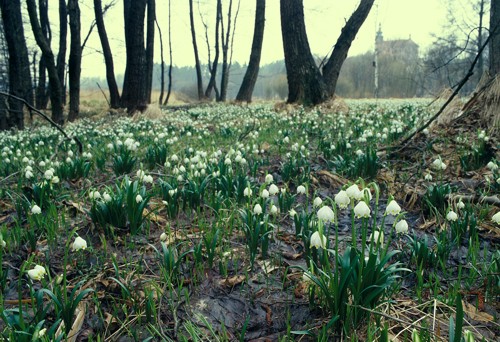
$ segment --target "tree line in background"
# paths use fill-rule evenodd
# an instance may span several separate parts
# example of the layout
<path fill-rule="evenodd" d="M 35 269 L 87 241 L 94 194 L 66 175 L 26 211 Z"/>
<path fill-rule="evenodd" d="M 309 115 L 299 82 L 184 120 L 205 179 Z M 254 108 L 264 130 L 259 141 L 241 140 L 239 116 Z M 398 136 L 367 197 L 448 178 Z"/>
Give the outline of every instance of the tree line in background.
<path fill-rule="evenodd" d="M 341 31 L 329 55 L 322 58 L 313 55 L 310 49 L 305 26 L 303 0 L 280 0 L 281 23 L 285 60 L 260 67 L 262 44 L 264 37 L 266 0 L 256 0 L 254 32 L 248 66 L 233 62 L 232 57 L 241 0 L 214 0 L 214 20 L 210 20 L 199 11 L 199 2 L 189 1 L 189 17 L 194 59 L 194 67 L 177 68 L 173 66 L 170 23 L 171 13 L 170 0 L 167 9 L 161 9 L 162 13 L 168 12 L 168 70 L 164 58 L 164 40 L 156 16 L 157 10 L 155 0 L 123 0 L 124 31 L 126 67 L 124 75 L 115 75 L 113 56 L 106 30 L 105 14 L 118 0 L 102 4 L 101 0 L 93 0 L 94 20 L 89 29 L 82 35 L 79 0 L 59 0 L 59 37 L 57 54 L 51 49 L 52 35 L 48 12 L 48 0 L 26 0 L 27 24 L 20 0 L 0 0 L 2 23 L 0 27 L 0 85 L 3 95 L 0 104 L 0 129 L 24 128 L 24 104 L 40 109 L 48 109 L 49 102 L 53 121 L 58 124 L 65 123 L 64 108 L 68 104 L 68 121 L 79 117 L 80 91 L 90 80 L 81 81 L 81 61 L 87 40 L 95 28 L 99 36 L 106 67 L 106 78 L 110 108 L 126 108 L 130 114 L 144 110 L 152 100 L 152 89 L 160 89 L 159 104 L 168 104 L 172 90 L 201 101 L 214 99 L 222 102 L 228 99 L 250 102 L 253 96 L 269 99 L 282 99 L 286 97 L 288 102 L 315 105 L 328 100 L 335 95 L 346 97 L 409 97 L 435 95 L 442 87 L 454 87 L 460 82 L 467 67 L 488 40 L 489 53 L 480 54 L 474 80 L 461 90 L 466 94 L 471 93 L 486 69 L 493 76 L 497 74 L 500 55 L 499 30 L 494 24 L 499 22 L 499 0 L 474 0 L 474 14 L 472 22 L 459 21 L 454 17 L 453 2 L 449 2 L 450 32 L 436 38 L 435 43 L 421 59 L 410 41 L 384 41 L 379 31 L 375 52 L 347 58 L 350 46 L 373 6 L 374 0 L 361 0 Z M 25 30 L 32 30 L 38 48 L 30 50 L 26 45 Z M 155 37 L 159 40 L 161 51 L 161 64 L 153 64 Z M 209 60 L 202 64 L 198 53 L 201 48 L 207 49 Z M 488 11 L 490 15 L 489 29 L 484 24 Z M 196 25 L 195 14 L 200 16 L 202 25 Z M 68 27 L 69 31 L 69 59 L 67 53 Z M 402 56 L 398 50 L 405 51 L 407 46 L 409 52 Z M 168 77 L 167 95 L 163 95 Z M 198 41 L 200 36 L 204 37 L 204 43 Z M 215 26 L 209 29 L 208 21 Z"/>

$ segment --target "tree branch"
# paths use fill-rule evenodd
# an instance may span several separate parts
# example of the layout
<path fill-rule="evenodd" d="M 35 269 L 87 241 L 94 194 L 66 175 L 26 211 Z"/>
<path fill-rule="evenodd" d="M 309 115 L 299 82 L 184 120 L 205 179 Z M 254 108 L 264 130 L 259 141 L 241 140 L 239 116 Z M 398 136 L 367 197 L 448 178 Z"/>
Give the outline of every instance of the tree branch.
<path fill-rule="evenodd" d="M 29 111 L 33 111 L 41 116 L 46 120 L 55 128 L 61 132 L 68 140 L 70 140 L 74 139 L 78 145 L 79 149 L 79 152 L 82 153 L 83 151 L 83 146 L 80 140 L 76 137 L 71 137 L 57 124 L 50 118 L 42 112 L 34 107 L 30 104 L 24 99 L 11 94 L 6 92 L 0 91 L 0 95 L 2 95 L 23 102 L 25 106 L 26 106 L 31 110 Z"/>

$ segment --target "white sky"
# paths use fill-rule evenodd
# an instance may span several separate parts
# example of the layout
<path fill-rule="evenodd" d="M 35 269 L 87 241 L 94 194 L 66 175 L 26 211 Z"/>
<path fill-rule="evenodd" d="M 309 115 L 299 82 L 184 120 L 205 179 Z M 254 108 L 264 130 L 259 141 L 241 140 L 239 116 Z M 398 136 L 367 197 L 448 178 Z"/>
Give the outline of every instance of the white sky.
<path fill-rule="evenodd" d="M 375 4 L 352 45 L 349 54 L 353 55 L 360 54 L 373 49 L 376 29 L 380 22 L 385 39 L 406 39 L 410 37 L 420 46 L 421 53 L 432 43 L 431 33 L 440 32 L 446 16 L 446 8 L 443 0 L 376 0 Z M 346 21 L 358 4 L 359 0 L 304 0 L 306 24 L 309 40 L 313 53 L 324 56 L 330 51 Z M 187 0 L 172 0 L 172 39 L 174 64 L 178 66 L 194 65 L 194 58 L 191 40 Z M 267 0 L 266 23 L 261 64 L 269 63 L 283 58 L 279 9 L 279 0 Z M 242 0 L 236 30 L 233 60 L 243 64 L 248 61 L 253 34 L 255 7 L 255 0 Z M 124 72 L 125 62 L 125 55 L 122 0 L 118 0 L 115 6 L 108 12 L 104 18 L 114 57 L 115 73 L 120 74 Z M 95 28 L 85 48 L 82 64 L 82 77 L 105 76 L 104 60 L 99 52 L 101 48 L 97 31 Z M 165 48 L 165 58 L 168 58 L 167 43 L 168 12 L 167 8 L 168 0 L 157 0 L 157 17 L 162 29 Z M 82 12 L 82 40 L 86 35 L 93 17 L 93 0 L 81 0 L 80 5 Z M 197 7 L 197 0 L 194 0 L 199 50 L 202 62 L 206 63 L 207 53 L 203 29 Z M 50 1 L 49 6 L 53 36 L 53 48 L 57 51 L 58 29 L 57 2 Z M 215 0 L 199 0 L 200 8 L 211 28 L 215 13 Z M 155 35 L 155 62 L 160 62 L 160 54 L 158 34 Z M 226 13 L 228 0 L 223 0 L 223 12 Z M 30 28 L 26 26 L 26 33 L 31 35 Z M 103 5 L 110 1 L 103 0 Z M 232 0 L 236 7 L 237 0 Z"/>

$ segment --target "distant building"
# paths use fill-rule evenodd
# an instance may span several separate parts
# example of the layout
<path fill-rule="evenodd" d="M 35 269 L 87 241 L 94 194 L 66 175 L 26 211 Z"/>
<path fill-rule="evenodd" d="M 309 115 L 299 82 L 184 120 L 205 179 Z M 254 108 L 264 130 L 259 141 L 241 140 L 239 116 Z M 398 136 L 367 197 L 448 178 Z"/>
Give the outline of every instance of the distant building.
<path fill-rule="evenodd" d="M 397 59 L 409 61 L 414 61 L 418 59 L 419 47 L 411 38 L 407 39 L 388 40 L 384 40 L 380 25 L 376 37 L 376 49 L 379 57 L 392 57 L 393 59 Z"/>

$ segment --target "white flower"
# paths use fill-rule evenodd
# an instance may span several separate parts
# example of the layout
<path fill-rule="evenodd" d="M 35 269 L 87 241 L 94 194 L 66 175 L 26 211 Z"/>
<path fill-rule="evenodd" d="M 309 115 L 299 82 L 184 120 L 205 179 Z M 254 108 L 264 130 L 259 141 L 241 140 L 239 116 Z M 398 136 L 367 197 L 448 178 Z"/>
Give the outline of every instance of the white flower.
<path fill-rule="evenodd" d="M 497 212 L 496 214 L 492 216 L 492 221 L 498 224 L 500 224 L 500 212 Z"/>
<path fill-rule="evenodd" d="M 313 206 L 316 207 L 317 207 L 321 206 L 322 202 L 323 202 L 321 198 L 320 197 L 316 197 L 313 202 Z"/>
<path fill-rule="evenodd" d="M 374 230 L 370 236 L 370 241 L 372 241 L 376 244 L 380 243 L 380 245 L 383 245 L 384 241 L 384 235 L 383 231 L 375 230 L 375 232 Z"/>
<path fill-rule="evenodd" d="M 104 202 L 108 202 L 112 200 L 111 196 L 106 192 L 104 192 L 102 196 L 104 201 Z"/>
<path fill-rule="evenodd" d="M 245 197 L 249 197 L 252 196 L 252 191 L 250 187 L 247 187 L 245 188 L 243 193 Z"/>
<path fill-rule="evenodd" d="M 326 246 L 327 240 L 325 236 L 316 231 L 311 235 L 310 242 L 310 247 L 321 248 L 326 248 Z"/>
<path fill-rule="evenodd" d="M 153 182 L 153 177 L 150 175 L 146 175 L 143 177 L 143 181 L 144 183 L 148 183 L 152 184 Z"/>
<path fill-rule="evenodd" d="M 30 179 L 34 176 L 33 172 L 29 170 L 26 170 L 25 174 L 25 178 Z"/>
<path fill-rule="evenodd" d="M 302 185 L 301 185 L 297 187 L 297 194 L 305 194 L 306 192 L 306 188 Z"/>
<path fill-rule="evenodd" d="M 273 215 L 277 214 L 278 212 L 278 208 L 273 204 L 270 209 L 270 213 Z"/>
<path fill-rule="evenodd" d="M 444 171 L 446 169 L 447 165 L 442 161 L 440 157 L 439 157 L 435 159 L 432 164 L 433 168 L 439 171 Z"/>
<path fill-rule="evenodd" d="M 37 280 L 38 281 L 44 278 L 46 271 L 44 267 L 39 265 L 34 265 L 36 266 L 32 269 L 27 271 L 28 276 L 33 280 Z"/>
<path fill-rule="evenodd" d="M 138 194 L 135 199 L 137 203 L 139 203 L 143 201 L 143 199 L 141 195 L 139 194 Z"/>
<path fill-rule="evenodd" d="M 335 216 L 333 210 L 328 206 L 323 206 L 322 208 L 318 210 L 317 215 L 318 219 L 323 221 L 326 222 L 334 222 L 335 218 Z"/>
<path fill-rule="evenodd" d="M 457 204 L 457 208 L 460 209 L 466 208 L 465 207 L 465 205 L 463 201 L 461 199 Z"/>
<path fill-rule="evenodd" d="M 100 199 L 101 197 L 100 193 L 97 191 L 90 191 L 89 194 L 89 198 L 95 200 Z"/>
<path fill-rule="evenodd" d="M 53 173 L 52 169 L 49 169 L 45 171 L 44 175 L 45 179 L 50 180 L 54 175 L 54 171 Z"/>
<path fill-rule="evenodd" d="M 276 195 L 279 191 L 279 189 L 275 184 L 271 184 L 269 187 L 269 194 L 272 196 Z"/>
<path fill-rule="evenodd" d="M 368 206 L 364 201 L 360 201 L 355 207 L 354 209 L 354 213 L 357 218 L 366 218 L 370 217 L 371 210 Z"/>
<path fill-rule="evenodd" d="M 406 220 L 402 219 L 395 225 L 395 230 L 397 234 L 406 234 L 408 231 L 408 224 Z"/>
<path fill-rule="evenodd" d="M 267 174 L 265 177 L 265 183 L 269 184 L 273 182 L 273 178 L 272 174 Z"/>
<path fill-rule="evenodd" d="M 433 179 L 432 175 L 429 173 L 427 173 L 424 178 L 426 181 L 432 181 Z"/>
<path fill-rule="evenodd" d="M 51 180 L 51 183 L 53 184 L 57 184 L 61 181 L 60 180 L 58 176 L 54 176 Z"/>
<path fill-rule="evenodd" d="M 354 184 L 347 188 L 346 193 L 349 198 L 359 200 L 361 197 L 362 199 L 362 194 L 359 188 L 356 184 Z"/>
<path fill-rule="evenodd" d="M 289 214 L 291 217 L 295 217 L 297 214 L 297 212 L 293 209 L 292 208 L 289 212 Z"/>
<path fill-rule="evenodd" d="M 266 199 L 267 197 L 268 199 L 270 194 L 268 190 L 264 189 L 263 190 L 261 194 L 261 197 L 265 199 Z"/>
<path fill-rule="evenodd" d="M 35 203 L 31 209 L 31 213 L 35 215 L 41 214 L 41 208 L 37 205 Z"/>
<path fill-rule="evenodd" d="M 166 241 L 168 237 L 166 233 L 164 231 L 160 236 L 160 240 L 161 242 L 165 242 Z"/>
<path fill-rule="evenodd" d="M 342 190 L 335 196 L 334 200 L 340 209 L 343 209 L 347 208 L 351 201 L 346 191 Z"/>
<path fill-rule="evenodd" d="M 84 250 L 87 248 L 87 242 L 82 238 L 78 236 L 77 236 L 74 241 L 72 245 L 72 249 L 73 251 Z"/>
<path fill-rule="evenodd" d="M 46 333 L 47 329 L 45 328 L 41 329 L 38 333 L 38 337 L 43 337 Z"/>
<path fill-rule="evenodd" d="M 387 215 L 397 216 L 401 211 L 401 208 L 398 203 L 394 200 L 391 200 L 387 206 L 385 212 L 386 216 Z"/>
<path fill-rule="evenodd" d="M 256 204 L 253 209 L 253 213 L 256 215 L 258 215 L 262 214 L 262 206 L 261 208 L 260 204 Z"/>
<path fill-rule="evenodd" d="M 137 170 L 136 174 L 137 178 L 139 178 L 141 180 L 144 178 L 145 174 L 146 173 L 142 170 L 141 169 Z"/>
<path fill-rule="evenodd" d="M 494 171 L 498 169 L 498 166 L 495 162 L 491 161 L 486 165 L 491 171 Z"/>
<path fill-rule="evenodd" d="M 458 216 L 454 211 L 450 210 L 446 216 L 446 219 L 449 221 L 456 221 L 458 218 Z"/>

